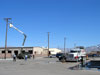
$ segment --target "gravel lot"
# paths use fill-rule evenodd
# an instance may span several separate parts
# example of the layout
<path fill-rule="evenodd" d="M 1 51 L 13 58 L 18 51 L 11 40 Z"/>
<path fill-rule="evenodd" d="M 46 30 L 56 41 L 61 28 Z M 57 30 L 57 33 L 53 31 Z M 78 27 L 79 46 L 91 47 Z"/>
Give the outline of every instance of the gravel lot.
<path fill-rule="evenodd" d="M 37 59 L 32 60 L 34 59 L 28 59 L 27 61 L 23 60 L 18 60 L 15 62 L 14 62 L 11 60 L 0 60 L 0 75 L 100 75 L 100 71 L 94 70 L 71 70 L 68 68 L 76 65 L 78 64 L 74 62 L 72 63 L 68 62 L 66 63 L 62 63 L 57 60 L 59 59 L 53 58 L 35 58 Z"/>

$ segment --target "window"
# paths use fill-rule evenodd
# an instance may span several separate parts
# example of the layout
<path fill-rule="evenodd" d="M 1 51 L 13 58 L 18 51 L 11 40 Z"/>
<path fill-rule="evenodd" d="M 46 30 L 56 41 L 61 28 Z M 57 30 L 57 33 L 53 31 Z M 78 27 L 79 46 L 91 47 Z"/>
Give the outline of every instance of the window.
<path fill-rule="evenodd" d="M 15 55 L 18 55 L 18 51 L 16 50 L 14 51 Z"/>
<path fill-rule="evenodd" d="M 5 51 L 2 51 L 2 53 L 5 53 Z"/>
<path fill-rule="evenodd" d="M 33 51 L 31 50 L 28 51 L 30 52 L 28 53 L 33 54 Z"/>
<path fill-rule="evenodd" d="M 8 51 L 8 53 L 13 53 L 10 51 Z"/>
<path fill-rule="evenodd" d="M 80 53 L 80 51 L 75 51 L 71 50 L 70 53 Z"/>

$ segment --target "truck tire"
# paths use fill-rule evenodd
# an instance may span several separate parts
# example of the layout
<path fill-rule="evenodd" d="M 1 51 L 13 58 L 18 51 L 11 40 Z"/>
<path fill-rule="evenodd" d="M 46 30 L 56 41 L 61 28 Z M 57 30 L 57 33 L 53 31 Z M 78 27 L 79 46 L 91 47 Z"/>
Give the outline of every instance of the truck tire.
<path fill-rule="evenodd" d="M 63 57 L 61 57 L 60 59 L 59 57 L 59 61 L 64 62 L 66 62 L 66 59 Z"/>

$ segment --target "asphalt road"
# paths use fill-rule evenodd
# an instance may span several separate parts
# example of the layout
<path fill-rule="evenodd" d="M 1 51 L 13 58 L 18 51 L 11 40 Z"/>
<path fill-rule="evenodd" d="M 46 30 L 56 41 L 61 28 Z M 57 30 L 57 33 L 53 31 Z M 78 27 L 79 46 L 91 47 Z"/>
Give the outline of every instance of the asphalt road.
<path fill-rule="evenodd" d="M 37 59 L 32 60 L 34 59 L 28 59 L 27 61 L 23 60 L 18 60 L 15 62 L 14 62 L 11 60 L 0 60 L 0 75 L 100 75 L 100 71 L 94 70 L 72 70 L 68 68 L 76 65 L 79 64 L 75 62 L 69 63 L 71 62 L 63 63 L 59 62 L 58 59 L 54 58 L 35 58 Z"/>

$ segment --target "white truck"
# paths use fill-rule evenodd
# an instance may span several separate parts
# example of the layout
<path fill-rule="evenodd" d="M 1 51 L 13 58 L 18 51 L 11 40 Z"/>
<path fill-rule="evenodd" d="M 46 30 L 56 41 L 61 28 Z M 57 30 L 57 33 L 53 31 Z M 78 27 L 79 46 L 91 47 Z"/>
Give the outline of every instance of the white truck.
<path fill-rule="evenodd" d="M 71 49 L 67 56 L 67 59 L 65 60 L 70 61 L 80 61 L 81 59 L 81 57 L 86 57 L 86 50 L 85 52 L 84 48 L 73 48 L 75 49 Z"/>
<path fill-rule="evenodd" d="M 60 58 L 58 59 L 61 61 L 80 61 L 81 59 L 81 57 L 86 57 L 86 52 L 84 48 L 85 47 L 77 47 L 75 48 L 70 50 L 70 52 L 66 55 L 64 55 Z"/>

